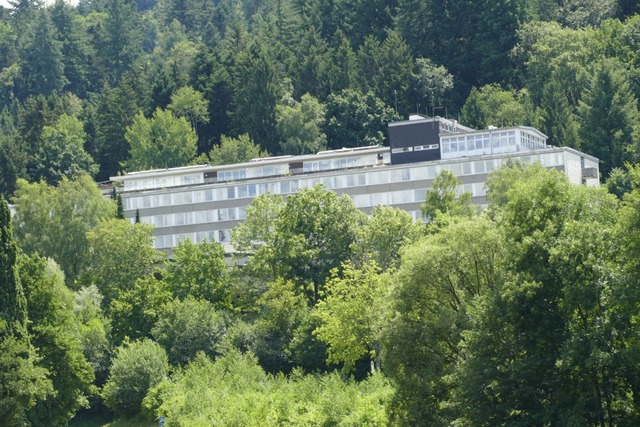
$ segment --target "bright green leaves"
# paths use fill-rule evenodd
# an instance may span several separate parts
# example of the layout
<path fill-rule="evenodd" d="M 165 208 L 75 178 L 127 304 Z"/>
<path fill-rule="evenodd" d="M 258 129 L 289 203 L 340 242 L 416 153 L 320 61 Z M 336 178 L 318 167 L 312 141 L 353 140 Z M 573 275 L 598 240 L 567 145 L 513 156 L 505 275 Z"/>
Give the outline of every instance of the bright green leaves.
<path fill-rule="evenodd" d="M 197 143 L 197 137 L 189 122 L 183 117 L 176 117 L 169 111 L 157 109 L 151 119 L 147 119 L 140 112 L 134 119 L 133 123 L 127 130 L 125 137 L 130 145 L 130 152 L 131 158 L 124 163 L 123 167 L 133 171 L 138 170 L 175 167 L 187 165 L 196 157 Z"/>

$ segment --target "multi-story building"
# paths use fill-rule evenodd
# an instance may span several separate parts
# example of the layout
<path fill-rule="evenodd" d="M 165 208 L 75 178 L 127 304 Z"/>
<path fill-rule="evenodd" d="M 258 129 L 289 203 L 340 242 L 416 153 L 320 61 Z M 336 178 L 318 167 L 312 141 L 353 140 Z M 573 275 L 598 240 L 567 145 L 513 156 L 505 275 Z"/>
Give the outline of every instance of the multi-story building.
<path fill-rule="evenodd" d="M 314 155 L 288 156 L 255 159 L 246 163 L 218 166 L 205 165 L 136 172 L 111 178 L 119 187 L 127 218 L 134 218 L 137 210 L 142 221 L 155 226 L 155 247 L 169 251 L 182 239 L 190 238 L 195 242 L 206 240 L 221 242 L 230 251 L 230 231 L 246 217 L 246 208 L 254 197 L 268 192 L 283 195 L 320 184 L 335 192 L 348 194 L 358 208 L 368 213 L 378 205 L 391 205 L 405 210 L 416 219 L 421 219 L 420 206 L 436 175 L 445 169 L 454 173 L 462 183 L 460 191 L 471 191 L 473 201 L 479 204 L 486 203 L 485 182 L 489 173 L 510 159 L 531 163 L 538 162 L 546 167 L 561 170 L 576 184 L 599 185 L 598 159 L 567 147 L 553 147 L 546 144 L 547 137 L 536 129 L 522 126 L 476 131 L 448 119 L 413 116 L 408 120 L 389 124 L 390 147 L 373 146 L 324 151 Z"/>

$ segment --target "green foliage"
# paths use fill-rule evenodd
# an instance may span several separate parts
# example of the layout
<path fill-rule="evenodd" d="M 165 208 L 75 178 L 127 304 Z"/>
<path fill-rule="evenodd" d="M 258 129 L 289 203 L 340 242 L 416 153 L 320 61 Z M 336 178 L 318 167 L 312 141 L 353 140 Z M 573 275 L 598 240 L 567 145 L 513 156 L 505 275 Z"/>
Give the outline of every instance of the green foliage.
<path fill-rule="evenodd" d="M 543 87 L 541 103 L 541 118 L 542 130 L 549 138 L 548 142 L 554 145 L 561 146 L 568 146 L 577 148 L 581 142 L 578 135 L 579 126 L 576 117 L 570 104 L 564 89 L 558 80 L 553 79 Z"/>
<path fill-rule="evenodd" d="M 24 94 L 42 94 L 46 96 L 62 89 L 67 82 L 65 77 L 62 53 L 62 44 L 54 36 L 54 30 L 48 13 L 44 9 L 39 11 L 34 23 L 29 29 L 27 41 L 21 46 L 23 50 L 22 55 L 24 63 L 21 68 L 24 80 Z"/>
<path fill-rule="evenodd" d="M 156 279 L 151 275 L 137 280 L 134 284 L 119 294 L 118 299 L 112 300 L 108 308 L 111 319 L 113 341 L 117 344 L 122 343 L 126 338 L 137 339 L 151 336 L 151 329 L 160 318 L 163 312 L 165 304 L 169 303 L 172 298 L 171 294 L 166 288 L 166 284 Z"/>
<path fill-rule="evenodd" d="M 300 327 L 310 314 L 305 297 L 297 293 L 293 283 L 279 278 L 267 285 L 267 289 L 256 302 L 260 314 L 253 325 L 253 337 L 249 347 L 257 357 L 261 365 L 266 371 L 274 373 L 279 372 L 290 372 L 293 366 L 294 356 L 291 346 L 294 340 L 296 330 Z"/>
<path fill-rule="evenodd" d="M 406 245 L 413 243 L 423 235 L 424 229 L 421 223 L 414 222 L 412 217 L 404 211 L 397 208 L 379 205 L 374 210 L 366 223 L 358 229 L 358 236 L 352 247 L 353 253 L 353 260 L 356 265 L 361 265 L 371 261 L 375 262 L 383 271 L 399 267 L 401 250 Z"/>
<path fill-rule="evenodd" d="M 107 378 L 111 351 L 111 346 L 109 341 L 110 331 L 110 320 L 105 316 L 101 307 L 103 298 L 95 285 L 92 285 L 82 288 L 74 293 L 74 297 L 75 301 L 74 310 L 75 315 L 78 321 L 78 333 L 86 360 L 91 364 L 96 378 L 95 383 L 100 386 L 105 383 Z"/>
<path fill-rule="evenodd" d="M 371 376 L 365 381 L 359 383 L 344 380 L 336 373 L 320 376 L 302 376 L 298 371 L 288 378 L 284 376 L 269 376 L 259 367 L 254 357 L 236 352 L 232 352 L 213 362 L 202 355 L 197 358 L 172 380 L 164 382 L 151 390 L 144 403 L 145 407 L 157 417 L 161 415 L 166 416 L 167 426 L 234 425 L 253 426 L 304 425 L 384 426 L 389 422 L 384 410 L 392 389 L 387 379 L 381 374 Z"/>
<path fill-rule="evenodd" d="M 97 186 L 89 176 L 83 175 L 72 181 L 63 178 L 56 188 L 42 182 L 31 184 L 19 179 L 14 201 L 16 208 L 16 223 L 20 225 L 15 230 L 15 237 L 21 248 L 28 254 L 37 253 L 45 257 L 52 257 L 64 272 L 67 285 L 72 285 L 85 266 L 89 249 L 87 233 L 103 220 L 114 216 L 114 202 L 104 198 Z"/>
<path fill-rule="evenodd" d="M 270 241 L 272 234 L 275 230 L 275 223 L 285 205 L 283 198 L 278 195 L 266 193 L 254 198 L 251 204 L 246 208 L 246 220 L 235 227 L 232 233 L 232 243 L 235 249 L 239 251 L 246 251 L 253 250 Z"/>
<path fill-rule="evenodd" d="M 0 260 L 0 399 L 0 423 L 8 425 L 26 425 L 26 414 L 35 404 L 53 396 L 53 388 L 47 376 L 49 372 L 45 368 L 38 365 L 39 360 L 29 341 L 27 327 L 27 302 L 18 271 L 17 248 L 12 236 L 10 211 L 4 197 L 0 197 Z"/>
<path fill-rule="evenodd" d="M 326 132 L 329 147 L 334 148 L 366 146 L 379 144 L 383 145 L 387 142 L 386 133 L 386 126 L 388 122 L 398 119 L 397 114 L 371 92 L 364 94 L 354 89 L 346 89 L 338 93 L 331 94 L 327 99 Z"/>
<path fill-rule="evenodd" d="M 275 127 L 276 122 L 275 109 L 277 102 L 281 97 L 281 88 L 278 82 L 282 81 L 279 67 L 272 56 L 269 47 L 257 40 L 252 43 L 239 55 L 234 72 L 235 82 L 235 117 L 236 126 L 243 132 L 248 133 L 252 140 L 257 142 L 262 149 L 270 153 L 277 153 L 279 149 Z"/>
<path fill-rule="evenodd" d="M 18 265 L 28 304 L 29 318 L 29 332 L 32 345 L 37 349 L 41 360 L 37 363 L 49 372 L 48 377 L 52 383 L 55 395 L 43 400 L 38 401 L 28 414 L 29 423 L 34 426 L 65 425 L 79 409 L 88 406 L 88 396 L 94 392 L 92 385 L 94 378 L 93 369 L 84 356 L 81 342 L 77 334 L 78 324 L 74 314 L 73 294 L 64 284 L 64 277 L 55 262 L 37 256 L 31 257 L 22 256 Z"/>
<path fill-rule="evenodd" d="M 176 297 L 182 300 L 190 296 L 194 298 L 206 300 L 216 308 L 231 308 L 230 280 L 224 255 L 224 248 L 218 243 L 205 241 L 195 244 L 189 239 L 184 239 L 174 250 L 173 262 L 168 264 L 164 276 L 164 280 L 167 285 L 167 289 Z"/>
<path fill-rule="evenodd" d="M 630 175 L 628 171 L 624 169 L 620 168 L 614 168 L 609 175 L 605 183 L 605 185 L 608 191 L 619 199 L 622 200 L 625 194 L 632 192 L 632 180 Z"/>
<path fill-rule="evenodd" d="M 352 371 L 357 361 L 368 355 L 379 371 L 381 367 L 381 354 L 380 338 L 383 322 L 385 305 L 388 300 L 388 295 L 390 280 L 389 276 L 382 273 L 375 263 L 368 263 L 357 269 L 351 264 L 346 264 L 340 278 L 335 271 L 331 279 L 326 283 L 325 297 L 315 306 L 315 314 L 321 319 L 321 325 L 313 332 L 328 345 L 328 363 L 343 363 L 343 373 Z"/>
<path fill-rule="evenodd" d="M 219 354 L 219 344 L 227 329 L 225 320 L 222 314 L 216 311 L 214 305 L 205 300 L 197 300 L 191 295 L 182 301 L 176 300 L 164 306 L 161 315 L 151 331 L 154 340 L 165 349 L 172 365 L 182 365 L 194 359 L 197 353 L 202 352 L 212 358 Z"/>
<path fill-rule="evenodd" d="M 5 322 L 0 320 L 0 381 L 0 424 L 15 426 L 27 426 L 26 413 L 38 402 L 53 396 L 54 392 L 51 382 L 47 377 L 48 371 L 44 368 L 37 365 L 38 359 L 33 348 L 25 338 L 20 338 L 13 334 L 8 333 Z"/>
<path fill-rule="evenodd" d="M 220 144 L 213 147 L 209 154 L 210 164 L 215 165 L 221 165 L 247 162 L 255 158 L 266 157 L 268 154 L 260 149 L 260 145 L 254 144 L 248 134 L 242 134 L 236 138 L 228 137 L 222 134 Z"/>
<path fill-rule="evenodd" d="M 130 145 L 130 159 L 126 160 L 122 166 L 131 171 L 140 170 L 175 167 L 188 165 L 195 158 L 197 146 L 197 137 L 189 122 L 184 117 L 176 117 L 169 111 L 157 109 L 151 119 L 147 119 L 140 113 L 135 117 L 131 126 L 126 129 L 125 137 Z"/>
<path fill-rule="evenodd" d="M 427 58 L 417 58 L 415 62 L 415 71 L 413 76 L 415 89 L 422 105 L 434 107 L 442 107 L 445 96 L 454 87 L 453 77 L 444 66 L 438 66 Z"/>
<path fill-rule="evenodd" d="M 430 222 L 435 220 L 439 214 L 448 214 L 454 217 L 459 216 L 472 217 L 476 212 L 476 207 L 471 203 L 471 192 L 465 192 L 459 195 L 457 194 L 460 183 L 453 173 L 444 170 L 437 175 L 432 184 L 432 188 L 427 190 L 425 202 L 421 206 L 421 210 L 424 218 Z"/>
<path fill-rule="evenodd" d="M 462 109 L 461 122 L 468 126 L 478 129 L 485 129 L 490 126 L 505 127 L 519 125 L 530 125 L 531 112 L 527 110 L 529 101 L 527 91 L 515 91 L 503 90 L 501 86 L 496 84 L 489 84 L 478 89 L 473 87 Z"/>
<path fill-rule="evenodd" d="M 121 415 L 131 415 L 140 412 L 142 403 L 149 389 L 157 385 L 167 377 L 169 367 L 166 353 L 161 346 L 151 340 L 143 340 L 130 343 L 126 343 L 117 349 L 110 371 L 109 378 L 102 390 L 102 396 L 107 406 L 113 411 Z"/>
<path fill-rule="evenodd" d="M 163 258 L 163 254 L 153 248 L 153 230 L 151 226 L 140 223 L 132 224 L 129 220 L 117 219 L 108 219 L 101 222 L 87 233 L 89 247 L 85 269 L 79 281 L 86 285 L 95 284 L 104 298 L 103 303 L 107 308 L 111 301 L 118 298 L 121 292 L 129 290 L 138 278 L 149 275 Z"/>
<path fill-rule="evenodd" d="M 2 328 L 2 334 L 0 337 L 4 339 L 6 335 L 14 335 L 18 340 L 27 338 L 27 304 L 17 268 L 17 259 L 18 249 L 13 237 L 11 222 L 11 214 L 7 203 L 4 197 L 0 196 L 0 246 L 2 250 L 0 253 L 0 282 L 2 286 L 0 289 L 0 325 Z"/>
<path fill-rule="evenodd" d="M 393 279 L 396 285 L 391 298 L 391 315 L 385 328 L 382 348 L 385 371 L 392 376 L 397 387 L 392 413 L 400 424 L 421 425 L 446 425 L 448 408 L 444 403 L 453 387 L 446 382 L 454 367 L 464 359 L 463 333 L 469 328 L 468 313 L 478 298 L 499 286 L 505 275 L 502 265 L 505 249 L 504 236 L 494 223 L 482 216 L 471 219 L 461 219 L 442 228 L 438 233 L 430 235 L 405 250 L 400 269 Z"/>
<path fill-rule="evenodd" d="M 362 213 L 356 209 L 351 199 L 345 195 L 340 196 L 319 186 L 309 189 L 303 189 L 288 197 L 285 204 L 278 213 L 273 225 L 259 220 L 260 225 L 269 227 L 261 230 L 255 237 L 244 236 L 243 240 L 248 243 L 253 240 L 266 239 L 250 260 L 247 267 L 255 274 L 272 280 L 277 276 L 291 281 L 295 284 L 298 293 L 306 295 L 310 304 L 317 302 L 324 283 L 334 268 L 339 268 L 342 262 L 351 256 L 351 244 L 356 240 L 356 231 L 364 221 Z M 251 215 L 255 213 L 248 209 L 247 220 L 252 222 Z M 268 210 L 267 218 L 278 211 Z M 265 204 L 271 209 L 271 203 Z M 263 215 L 259 213 L 261 220 Z"/>
<path fill-rule="evenodd" d="M 634 129 L 640 116 L 638 109 L 638 102 L 631 91 L 627 78 L 620 70 L 619 62 L 612 60 L 605 60 L 597 65 L 588 87 L 580 103 L 579 113 L 580 123 L 581 148 L 599 158 L 601 163 L 600 169 L 603 176 L 607 177 L 613 168 L 623 166 L 625 161 L 631 160 L 630 151 L 640 144 L 640 137 Z"/>
<path fill-rule="evenodd" d="M 201 122 L 203 123 L 207 123 L 209 119 L 207 115 L 208 105 L 201 92 L 199 92 L 188 86 L 186 86 L 177 90 L 171 97 L 171 103 L 166 107 L 179 117 L 186 117 L 190 122 L 194 130 L 197 131 L 197 124 Z"/>
<path fill-rule="evenodd" d="M 84 149 L 86 134 L 83 129 L 82 122 L 76 118 L 62 114 L 54 126 L 44 126 L 42 133 L 42 142 L 35 157 L 35 169 L 32 173 L 33 177 L 42 179 L 51 185 L 57 185 L 63 177 L 73 180 L 80 175 L 86 173 L 93 176 L 97 171 L 97 167 L 90 156 Z"/>
<path fill-rule="evenodd" d="M 299 102 L 292 100 L 287 104 L 280 104 L 276 106 L 276 127 L 281 138 L 280 147 L 280 151 L 286 155 L 291 155 L 314 154 L 326 148 L 326 135 L 321 131 L 321 127 L 324 122 L 325 108 L 318 100 L 309 94 L 304 94 Z"/>
<path fill-rule="evenodd" d="M 615 397 L 611 387 L 614 382 L 615 350 L 610 325 L 614 318 L 608 295 L 617 294 L 620 283 L 616 273 L 609 263 L 617 250 L 611 235 L 612 222 L 615 218 L 616 201 L 601 190 L 571 186 L 564 175 L 535 166 L 515 177 L 506 193 L 506 201 L 500 213 L 498 225 L 504 229 L 507 237 L 507 265 L 513 276 L 501 287 L 486 295 L 470 318 L 473 327 L 466 333 L 467 351 L 465 361 L 461 364 L 455 382 L 460 385 L 456 399 L 461 417 L 458 422 L 474 424 L 487 422 L 492 425 L 524 425 L 532 423 L 589 424 L 608 424 L 614 415 L 609 404 Z M 492 383 L 492 388 L 478 394 L 478 385 Z"/>

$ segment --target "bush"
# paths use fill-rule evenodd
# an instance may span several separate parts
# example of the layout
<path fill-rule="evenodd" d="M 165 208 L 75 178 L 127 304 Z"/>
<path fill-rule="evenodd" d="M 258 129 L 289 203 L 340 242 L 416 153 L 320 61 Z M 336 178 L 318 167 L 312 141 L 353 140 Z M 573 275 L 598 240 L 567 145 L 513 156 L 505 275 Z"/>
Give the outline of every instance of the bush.
<path fill-rule="evenodd" d="M 130 343 L 125 343 L 117 349 L 116 356 L 110 369 L 109 378 L 102 391 L 102 396 L 107 407 L 121 415 L 129 415 L 138 413 L 141 409 L 141 404 L 148 390 L 158 384 L 166 377 L 169 368 L 167 354 L 161 346 L 150 340 L 146 339 L 141 341 Z"/>

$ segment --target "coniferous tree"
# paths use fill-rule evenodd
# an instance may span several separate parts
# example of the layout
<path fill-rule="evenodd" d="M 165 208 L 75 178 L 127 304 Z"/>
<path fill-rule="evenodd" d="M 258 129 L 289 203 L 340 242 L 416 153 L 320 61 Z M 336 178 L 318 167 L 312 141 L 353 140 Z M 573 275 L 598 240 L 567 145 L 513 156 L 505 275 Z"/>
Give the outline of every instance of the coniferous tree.
<path fill-rule="evenodd" d="M 600 159 L 600 169 L 602 176 L 607 177 L 613 168 L 624 166 L 624 162 L 629 160 L 629 147 L 635 146 L 638 136 L 634 131 L 639 115 L 637 106 L 638 102 L 634 97 L 627 78 L 616 60 L 604 60 L 597 66 L 579 107 L 581 147 L 584 151 Z"/>
<path fill-rule="evenodd" d="M 18 275 L 17 266 L 17 258 L 18 248 L 13 238 L 11 224 L 11 214 L 7 203 L 4 197 L 0 196 L 0 243 L 1 247 L 0 258 L 0 321 L 3 327 L 0 331 L 0 337 L 4 337 L 11 334 L 19 339 L 27 339 L 27 308 L 26 301 L 22 286 Z"/>
<path fill-rule="evenodd" d="M 28 39 L 21 53 L 23 64 L 22 68 L 24 83 L 22 94 L 23 99 L 30 95 L 42 94 L 46 96 L 61 90 L 68 82 L 64 74 L 64 59 L 62 53 L 62 43 L 56 39 L 55 32 L 48 14 L 44 9 L 38 15 L 36 24 L 32 28 L 29 33 Z"/>

